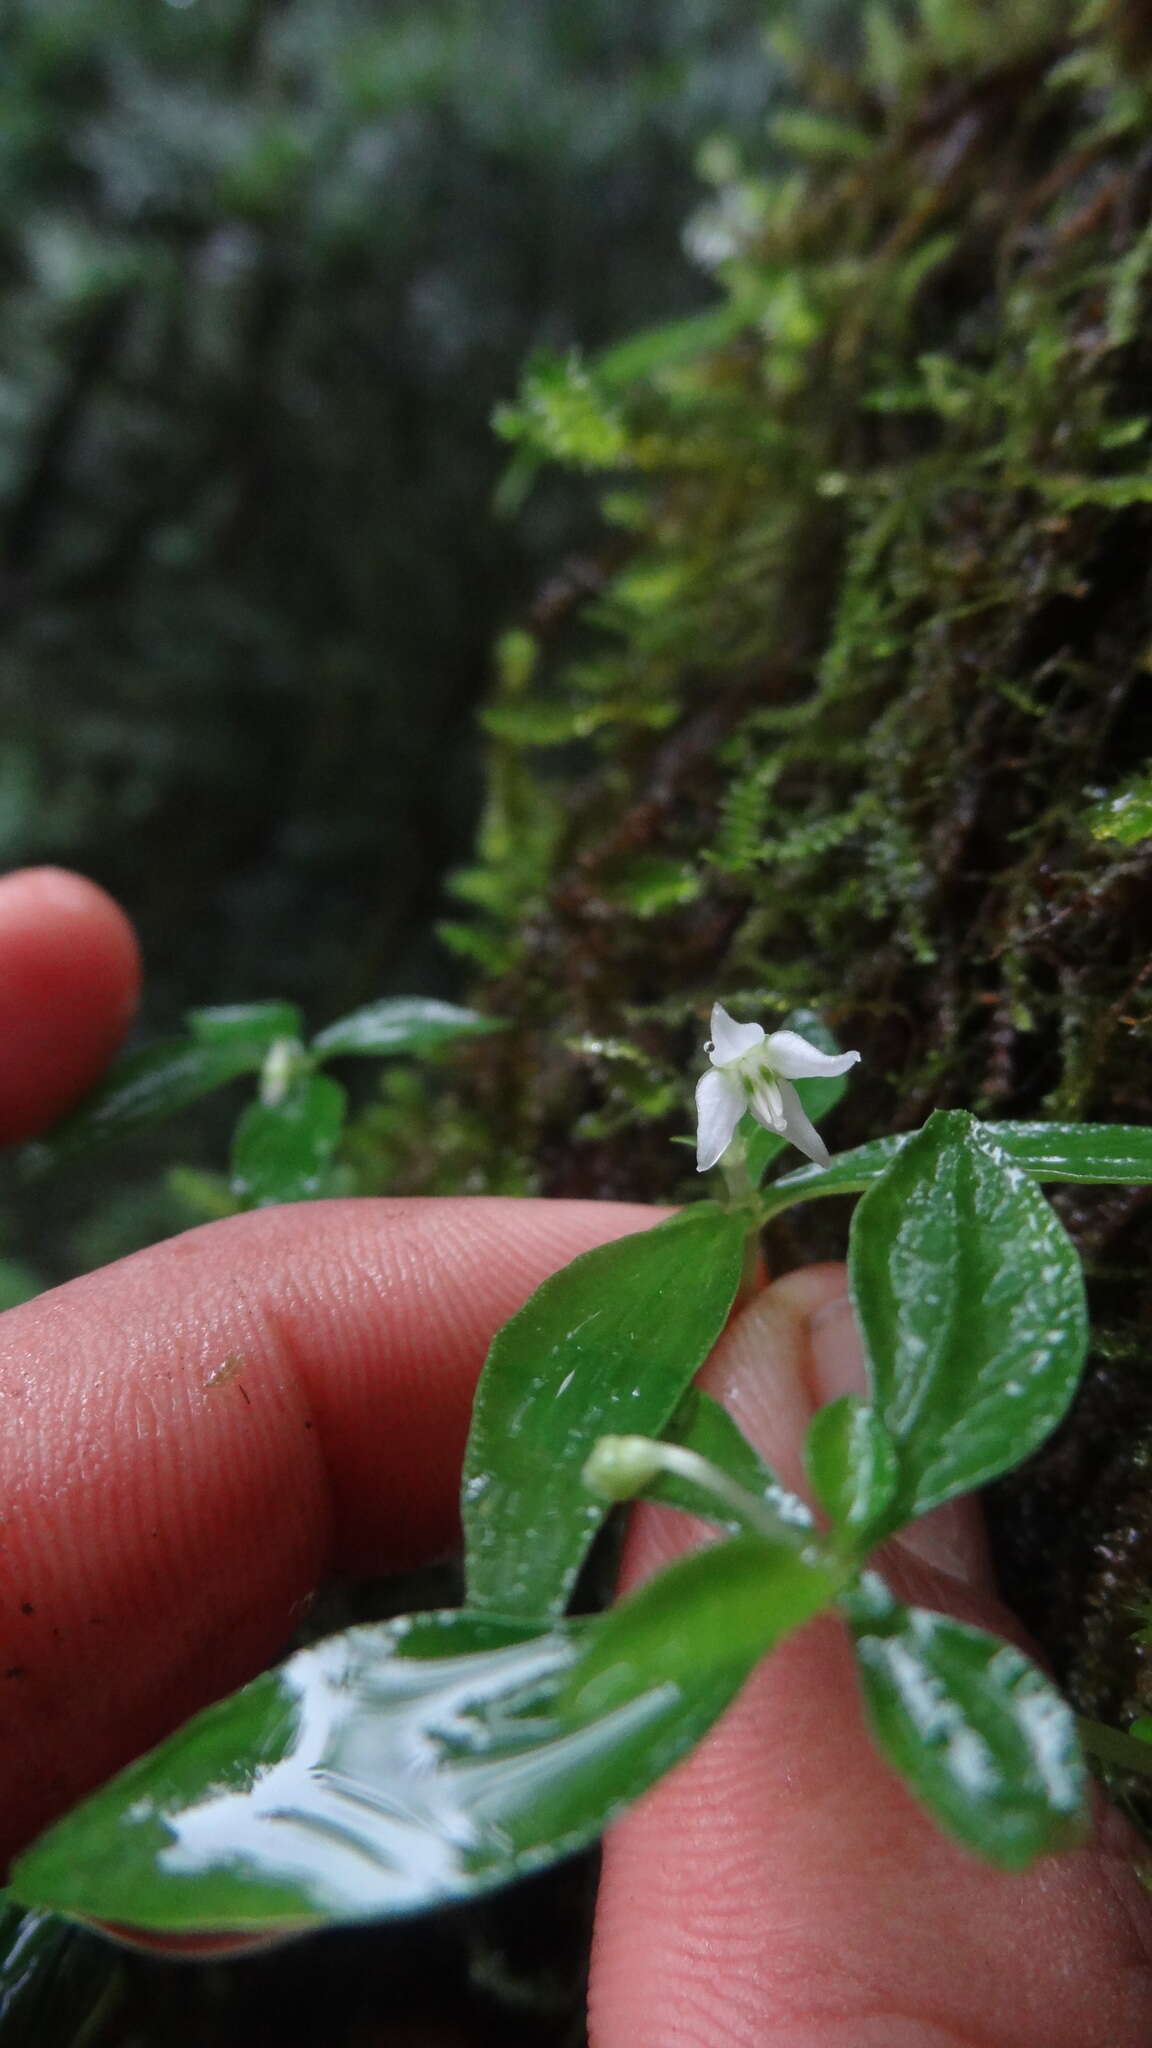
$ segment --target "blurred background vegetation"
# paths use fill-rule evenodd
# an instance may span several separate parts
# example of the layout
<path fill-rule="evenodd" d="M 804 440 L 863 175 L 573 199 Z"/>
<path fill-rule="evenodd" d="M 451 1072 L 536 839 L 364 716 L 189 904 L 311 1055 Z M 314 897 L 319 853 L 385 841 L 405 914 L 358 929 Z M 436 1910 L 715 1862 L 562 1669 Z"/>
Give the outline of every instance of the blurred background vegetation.
<path fill-rule="evenodd" d="M 493 516 L 493 492 L 507 456 L 489 423 L 532 351 L 601 343 L 704 303 L 712 289 L 683 247 L 682 228 L 699 188 L 693 156 L 715 133 L 757 137 L 779 73 L 764 50 L 761 0 L 387 0 L 13 0 L 0 27 L 0 862 L 63 861 L 93 875 L 122 899 L 142 931 L 149 973 L 145 1031 L 170 1030 L 186 1005 L 286 994 L 318 1021 L 389 990 L 451 993 L 462 972 L 433 936 L 445 871 L 468 854 L 481 801 L 475 706 L 487 684 L 495 635 L 591 536 L 593 496 L 578 476 L 549 482 L 515 520 Z M 168 1134 L 23 1198 L 6 1247 L 55 1279 L 196 1217 L 158 1178 Z M 218 1162 L 228 1119 L 213 1111 L 181 1126 L 182 1157 Z"/>

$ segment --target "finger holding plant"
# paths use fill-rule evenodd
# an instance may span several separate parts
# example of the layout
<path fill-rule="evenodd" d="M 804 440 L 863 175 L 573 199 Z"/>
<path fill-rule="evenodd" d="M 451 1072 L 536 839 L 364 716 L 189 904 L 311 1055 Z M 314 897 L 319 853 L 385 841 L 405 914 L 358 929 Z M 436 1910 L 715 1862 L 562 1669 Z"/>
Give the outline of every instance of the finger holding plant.
<path fill-rule="evenodd" d="M 462 1491 L 467 1592 L 464 1608 L 353 1629 L 311 1647 L 197 1718 L 49 1831 L 15 1867 L 13 1893 L 30 1904 L 166 1933 L 233 1928 L 280 1936 L 331 1922 L 387 1916 L 490 1890 L 587 1842 L 691 1749 L 779 1640 L 823 1612 L 838 1612 L 851 1639 L 862 1705 L 879 1749 L 940 1826 L 968 1849 L 1010 1870 L 1081 1838 L 1086 1824 L 1086 1777 L 1074 1719 L 1052 1683 L 1019 1651 L 975 1627 L 899 1601 L 878 1573 L 874 1553 L 892 1535 L 1026 1458 L 1063 1419 L 1078 1382 L 1088 1337 L 1083 1282 L 1074 1247 L 1037 1185 L 1040 1179 L 1152 1181 L 1152 1134 L 1113 1127 L 981 1124 L 963 1112 L 938 1113 L 915 1135 L 883 1140 L 828 1161 L 811 1121 L 831 1108 L 857 1055 L 814 1044 L 818 1019 L 767 1034 L 717 1008 L 701 1102 L 701 1161 L 716 1162 L 737 1138 L 744 1159 L 726 1200 L 697 1202 L 646 1233 L 596 1248 L 547 1281 L 495 1337 L 477 1394 Z M 715 1402 L 690 1384 L 723 1330 L 764 1219 L 823 1192 L 863 1194 L 852 1224 L 848 1272 L 870 1385 L 819 1410 L 809 1428 L 804 1460 L 820 1523 Z M 714 1522 L 719 1539 L 678 1559 L 604 1616 L 569 1615 L 577 1574 L 613 1500 L 660 1499 Z M 789 1136 L 815 1161 L 759 1190 L 753 1185 Z"/>

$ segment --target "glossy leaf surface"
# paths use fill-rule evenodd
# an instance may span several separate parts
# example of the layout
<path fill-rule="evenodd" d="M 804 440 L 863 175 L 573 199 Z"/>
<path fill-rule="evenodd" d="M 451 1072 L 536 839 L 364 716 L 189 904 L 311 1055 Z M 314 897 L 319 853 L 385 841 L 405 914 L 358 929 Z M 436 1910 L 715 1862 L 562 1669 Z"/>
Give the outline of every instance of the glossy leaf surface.
<path fill-rule="evenodd" d="M 385 1626 L 358 1628 L 313 1646 L 196 1719 L 50 1830 L 18 1863 L 12 1879 L 19 1898 L 72 1915 L 152 1929 L 237 1928 L 288 1933 L 326 1922 L 403 1914 L 484 1891 L 556 1859 L 586 1842 L 685 1753 L 726 1706 L 760 1656 L 784 1633 L 826 1604 L 830 1588 L 822 1572 L 783 1547 L 745 1537 L 692 1554 L 605 1618 L 550 1626 L 464 1612 L 412 1617 Z"/>
<path fill-rule="evenodd" d="M 236 1128 L 232 1151 L 232 1190 L 249 1208 L 320 1198 L 328 1192 L 328 1175 L 341 1137 L 346 1111 L 346 1093 L 329 1075 L 303 1075 L 275 1105 L 256 1100 L 247 1107 Z"/>
<path fill-rule="evenodd" d="M 460 1037 L 482 1035 L 501 1028 L 501 1022 L 474 1011 L 429 998 L 393 998 L 368 1005 L 327 1026 L 312 1042 L 311 1052 L 322 1060 L 335 1057 L 422 1054 Z"/>
<path fill-rule="evenodd" d="M 860 1536 L 880 1525 L 899 1488 L 899 1470 L 895 1447 L 872 1407 L 858 1396 L 848 1394 L 820 1409 L 813 1418 L 804 1444 L 805 1466 L 814 1492 L 835 1526 Z"/>
<path fill-rule="evenodd" d="M 984 1128 L 1013 1161 L 1042 1182 L 1059 1183 L 1142 1185 L 1152 1183 L 1152 1127 L 1118 1125 L 1026 1123 L 991 1123 Z"/>
<path fill-rule="evenodd" d="M 1152 1185 L 1152 1127 L 1119 1125 L 992 1122 L 980 1126 L 1007 1158 L 1042 1183 Z M 781 1177 L 765 1194 L 768 1215 L 794 1204 L 823 1196 L 860 1193 L 878 1179 L 915 1134 L 902 1133 L 874 1141 L 833 1157 L 828 1167 L 809 1164 Z"/>
<path fill-rule="evenodd" d="M 68 1158 L 168 1118 L 239 1077 L 259 1071 L 268 1046 L 246 1039 L 202 1043 L 192 1038 L 161 1041 L 117 1061 L 96 1089 L 43 1139 L 25 1149 L 26 1162 L 33 1168 Z"/>
<path fill-rule="evenodd" d="M 903 1146 L 887 1172 L 864 1197 L 853 1219 L 849 1257 L 850 1285 L 867 1357 L 878 1415 L 897 1447 L 901 1482 L 884 1520 L 888 1528 L 996 1476 L 1035 1450 L 1065 1414 L 1081 1373 L 1087 1342 L 1087 1317 L 1080 1261 L 1068 1235 L 1031 1177 L 998 1149 L 987 1129 L 963 1112 L 938 1113 Z"/>
<path fill-rule="evenodd" d="M 279 1039 L 300 1040 L 303 1035 L 303 1017 L 297 1006 L 287 1001 L 221 1006 L 190 1011 L 185 1020 L 193 1038 L 204 1044 L 233 1045 L 250 1044 L 255 1051 L 265 1052 Z"/>
<path fill-rule="evenodd" d="M 871 1729 L 882 1752 L 942 1828 L 969 1848 L 1007 1869 L 1022 1868 L 1041 1854 L 1073 1845 L 1087 1830 L 1086 1779 L 1072 1713 L 1051 1682 L 1016 1648 L 982 1631 L 936 1613 L 901 1607 L 871 1581 L 875 1595 L 869 1617 L 866 1596 L 859 1602 L 854 1631 L 860 1681 Z"/>
<path fill-rule="evenodd" d="M 559 1702 L 563 1718 L 581 1720 L 618 1711 L 636 1697 L 639 1684 L 675 1687 L 687 1701 L 696 1686 L 694 1644 L 698 1645 L 702 1666 L 720 1680 L 729 1699 L 758 1660 L 784 1636 L 826 1608 L 835 1596 L 836 1584 L 821 1563 L 789 1544 L 746 1534 L 692 1553 L 645 1583 L 631 1597 L 591 1624 L 586 1644 L 566 1677 Z"/>
<path fill-rule="evenodd" d="M 582 1469 L 598 1437 L 610 1434 L 660 1435 L 723 1327 L 740 1279 L 747 1218 L 702 1202 L 650 1230 L 590 1250 L 545 1283 L 495 1337 L 478 1387 L 464 1473 L 462 1499 L 469 1599 L 474 1605 L 505 1613 L 548 1614 L 562 1612 L 586 1550 L 607 1512 L 582 1484 Z"/>

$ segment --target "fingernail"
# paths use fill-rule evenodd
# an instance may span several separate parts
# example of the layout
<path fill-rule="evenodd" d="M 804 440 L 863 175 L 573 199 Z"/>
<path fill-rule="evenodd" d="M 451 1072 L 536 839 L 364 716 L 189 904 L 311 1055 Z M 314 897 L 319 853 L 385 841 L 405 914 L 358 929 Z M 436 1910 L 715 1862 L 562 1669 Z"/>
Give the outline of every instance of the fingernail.
<path fill-rule="evenodd" d="M 990 1585 L 992 1577 L 983 1520 L 975 1499 L 969 1498 L 946 1504 L 906 1526 L 895 1540 L 896 1546 L 920 1562 L 974 1587 Z M 810 1380 L 816 1405 L 824 1405 L 849 1393 L 867 1394 L 869 1390 L 867 1367 L 851 1301 L 846 1294 L 817 1308 L 809 1318 Z"/>

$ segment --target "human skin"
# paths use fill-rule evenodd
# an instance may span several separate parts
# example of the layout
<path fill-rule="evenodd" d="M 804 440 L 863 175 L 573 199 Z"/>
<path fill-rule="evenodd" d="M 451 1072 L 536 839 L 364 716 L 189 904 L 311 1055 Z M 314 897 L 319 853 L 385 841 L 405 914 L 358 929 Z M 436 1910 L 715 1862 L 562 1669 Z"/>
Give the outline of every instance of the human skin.
<path fill-rule="evenodd" d="M 107 1772 L 274 1656 L 321 1578 L 334 1569 L 378 1570 L 441 1553 L 456 1537 L 455 1495 L 472 1389 L 491 1333 L 545 1276 L 590 1245 L 652 1224 L 653 1211 L 617 1204 L 404 1200 L 326 1203 L 260 1212 L 197 1230 L 61 1288 L 0 1318 L 0 1442 L 3 1452 L 0 1614 L 0 1860 Z M 868 1746 L 837 1628 L 827 1621 L 808 1627 L 769 1660 L 704 1745 L 610 1833 L 590 1996 L 593 2048 L 1143 2048 L 1152 2038 L 1149 1907 L 1132 1869 L 1133 1846 L 1113 1817 L 1087 1846 L 1015 1876 L 992 1872 L 939 1837 Z M 0 1018 L 19 1050 L 18 1083 L 0 1089 L 0 1136 L 11 1140 L 64 1106 L 101 1068 L 134 1006 L 139 964 L 120 912 L 89 884 L 45 889 L 41 872 L 0 879 L 0 988 L 11 961 L 36 961 Z M 813 1403 L 860 1381 L 860 1360 L 838 1266 L 792 1275 L 763 1292 L 730 1326 L 704 1375 L 789 1482 L 800 1484 L 798 1444 Z M 1002 1629 L 973 1509 L 935 1516 L 893 1566 L 916 1599 Z M 688 1519 L 645 1507 L 634 1515 L 624 1575 L 631 1583 L 703 1536 Z M 243 1374 L 213 1381 L 221 1364 L 240 1357 Z"/>
<path fill-rule="evenodd" d="M 119 1046 L 135 1014 L 140 994 L 141 966 L 136 937 L 126 916 L 106 893 L 84 878 L 54 867 L 42 867 L 0 879 L 0 1133 L 6 1144 L 21 1140 L 58 1118 L 97 1077 Z"/>

